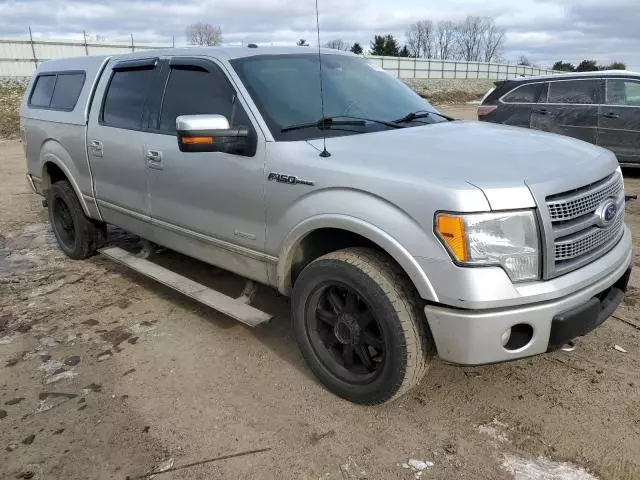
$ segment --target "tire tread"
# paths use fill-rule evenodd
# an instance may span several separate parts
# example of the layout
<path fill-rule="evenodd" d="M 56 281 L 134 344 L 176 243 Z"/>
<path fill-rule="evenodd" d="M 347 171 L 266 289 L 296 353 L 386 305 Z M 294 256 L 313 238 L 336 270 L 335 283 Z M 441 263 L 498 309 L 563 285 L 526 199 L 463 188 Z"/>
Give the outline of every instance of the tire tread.
<path fill-rule="evenodd" d="M 400 383 L 391 387 L 389 394 L 386 398 L 373 398 L 369 401 L 361 402 L 365 404 L 376 404 L 398 398 L 417 385 L 427 372 L 434 354 L 433 344 L 424 314 L 419 305 L 419 295 L 402 269 L 387 255 L 374 249 L 363 247 L 353 247 L 329 253 L 315 260 L 311 263 L 330 260 L 347 263 L 358 269 L 369 277 L 379 286 L 387 300 L 391 303 L 397 314 L 404 336 L 406 344 L 406 365 L 404 375 Z"/>
<path fill-rule="evenodd" d="M 68 205 L 74 220 L 77 224 L 79 228 L 79 235 L 76 239 L 76 244 L 74 249 L 71 253 L 63 250 L 68 257 L 75 259 L 85 259 L 95 254 L 96 250 L 105 244 L 107 235 L 105 224 L 91 219 L 86 216 L 72 186 L 68 180 L 62 180 L 53 184 L 49 192 L 49 221 L 53 228 L 53 197 L 58 196 L 62 197 Z"/>

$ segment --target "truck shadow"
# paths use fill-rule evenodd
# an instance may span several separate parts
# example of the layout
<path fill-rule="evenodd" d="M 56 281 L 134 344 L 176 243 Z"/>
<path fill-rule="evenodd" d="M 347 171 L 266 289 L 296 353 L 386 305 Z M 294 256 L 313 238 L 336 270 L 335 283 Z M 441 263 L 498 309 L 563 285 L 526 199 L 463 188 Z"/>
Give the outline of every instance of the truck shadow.
<path fill-rule="evenodd" d="M 247 326 L 191 298 L 137 272 L 102 257 L 97 257 L 95 261 L 112 273 L 116 273 L 160 297 L 212 324 L 214 328 L 226 329 L 239 328 L 246 329 L 249 333 L 273 352 L 308 377 L 312 377 L 296 344 L 289 317 L 289 300 L 270 287 L 259 285 L 256 296 L 251 304 L 273 316 L 269 322 L 253 327 Z M 161 250 L 148 259 L 153 262 L 199 283 L 233 298 L 240 297 L 247 279 L 171 250 Z M 108 245 L 117 246 L 130 251 L 137 251 L 142 247 L 139 237 L 110 226 Z"/>
<path fill-rule="evenodd" d="M 623 176 L 625 179 L 629 178 L 636 179 L 640 178 L 640 168 L 635 167 L 624 167 L 622 168 Z"/>

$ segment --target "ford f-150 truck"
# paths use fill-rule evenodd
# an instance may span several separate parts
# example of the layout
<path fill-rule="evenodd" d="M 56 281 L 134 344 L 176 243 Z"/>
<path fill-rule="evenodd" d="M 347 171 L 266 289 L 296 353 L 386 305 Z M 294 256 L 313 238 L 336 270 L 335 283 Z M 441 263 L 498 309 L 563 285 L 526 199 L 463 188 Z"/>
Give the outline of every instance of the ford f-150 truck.
<path fill-rule="evenodd" d="M 301 48 L 262 48 L 197 48 L 139 52 L 125 55 L 69 58 L 42 63 L 30 82 L 21 108 L 21 127 L 30 185 L 43 197 L 59 247 L 71 258 L 84 259 L 99 251 L 248 324 L 257 325 L 271 317 L 250 305 L 256 281 L 291 297 L 292 328 L 308 366 L 328 389 L 352 402 L 378 404 L 401 395 L 421 379 L 436 354 L 445 361 L 466 365 L 506 361 L 543 353 L 597 327 L 616 309 L 627 286 L 632 262 L 631 236 L 624 222 L 624 185 L 617 159 L 610 151 L 567 137 L 519 128 L 449 119 L 392 76 L 359 57 L 333 50 L 314 52 Z M 245 294 L 234 299 L 154 264 L 148 257 L 108 245 L 106 224 L 113 224 L 146 240 L 247 278 Z"/>

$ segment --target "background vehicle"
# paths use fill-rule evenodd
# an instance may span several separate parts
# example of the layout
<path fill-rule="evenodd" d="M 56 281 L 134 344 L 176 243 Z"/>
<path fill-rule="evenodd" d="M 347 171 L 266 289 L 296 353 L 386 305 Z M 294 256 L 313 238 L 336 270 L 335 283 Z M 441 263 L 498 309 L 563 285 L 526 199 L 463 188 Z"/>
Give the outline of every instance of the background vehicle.
<path fill-rule="evenodd" d="M 542 353 L 600 325 L 618 305 L 628 282 L 632 258 L 630 233 L 624 224 L 624 196 L 622 175 L 612 152 L 566 138 L 474 122 L 450 122 L 406 86 L 350 53 L 322 52 L 324 106 L 319 95 L 318 55 L 295 48 L 205 48 L 138 53 L 113 57 L 84 57 L 43 63 L 30 83 L 20 117 L 30 180 L 35 191 L 46 196 L 51 224 L 61 249 L 72 258 L 87 258 L 106 243 L 106 223 L 117 225 L 152 242 L 273 287 L 291 298 L 292 328 L 309 367 L 332 392 L 359 403 L 379 403 L 401 395 L 421 379 L 435 354 L 452 363 L 477 364 L 509 360 Z M 266 322 L 271 316 L 248 305 L 254 289 L 249 282 L 245 294 L 234 300 L 122 249 L 110 247 L 99 251 L 250 325 Z"/>
<path fill-rule="evenodd" d="M 640 74 L 626 71 L 600 71 L 583 73 L 571 73 L 548 76 L 515 78 L 511 80 L 496 82 L 496 88 L 486 95 L 477 111 L 479 120 L 529 128 L 566 135 L 595 144 L 613 151 L 622 165 L 640 165 Z"/>

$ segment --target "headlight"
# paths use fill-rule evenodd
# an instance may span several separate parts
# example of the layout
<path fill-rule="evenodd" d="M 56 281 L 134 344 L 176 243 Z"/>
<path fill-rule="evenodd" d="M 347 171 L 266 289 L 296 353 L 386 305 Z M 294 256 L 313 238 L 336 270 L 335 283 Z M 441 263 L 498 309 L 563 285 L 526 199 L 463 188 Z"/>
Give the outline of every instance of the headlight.
<path fill-rule="evenodd" d="M 539 244 L 536 219 L 532 210 L 507 212 L 474 214 L 459 214 L 441 213 L 436 215 L 435 229 L 437 235 L 458 264 L 471 266 L 476 265 L 497 265 L 504 269 L 513 282 L 518 282 L 539 279 Z"/>

